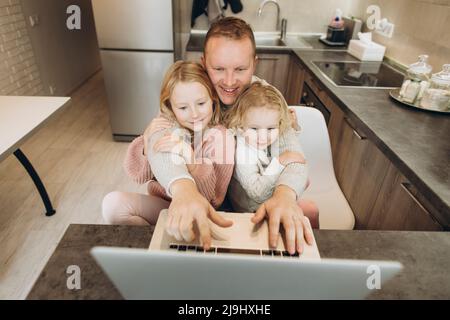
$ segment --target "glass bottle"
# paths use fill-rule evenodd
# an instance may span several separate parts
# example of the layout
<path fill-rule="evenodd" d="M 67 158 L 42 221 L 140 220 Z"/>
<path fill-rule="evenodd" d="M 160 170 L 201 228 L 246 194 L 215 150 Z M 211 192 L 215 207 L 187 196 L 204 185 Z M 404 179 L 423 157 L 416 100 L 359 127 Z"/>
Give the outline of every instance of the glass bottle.
<path fill-rule="evenodd" d="M 427 89 L 432 69 L 431 65 L 427 64 L 428 55 L 419 55 L 419 61 L 410 65 L 407 71 L 404 81 L 400 90 L 400 96 L 403 101 L 410 103 L 414 103 L 421 98 L 423 92 Z"/>
<path fill-rule="evenodd" d="M 450 108 L 450 64 L 445 64 L 442 71 L 438 73 L 432 75 L 429 88 L 426 89 L 424 93 L 420 104 L 423 108 L 440 111 L 444 111 Z"/>

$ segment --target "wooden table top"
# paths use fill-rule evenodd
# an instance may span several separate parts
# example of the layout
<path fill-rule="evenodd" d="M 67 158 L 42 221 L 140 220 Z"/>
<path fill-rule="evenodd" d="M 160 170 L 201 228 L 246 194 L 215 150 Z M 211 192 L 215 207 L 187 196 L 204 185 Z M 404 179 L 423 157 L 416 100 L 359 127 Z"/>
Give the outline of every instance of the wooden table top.
<path fill-rule="evenodd" d="M 27 96 L 0 96 L 0 162 L 20 147 L 21 144 L 47 121 L 59 110 L 69 103 L 70 97 L 49 97 Z"/>

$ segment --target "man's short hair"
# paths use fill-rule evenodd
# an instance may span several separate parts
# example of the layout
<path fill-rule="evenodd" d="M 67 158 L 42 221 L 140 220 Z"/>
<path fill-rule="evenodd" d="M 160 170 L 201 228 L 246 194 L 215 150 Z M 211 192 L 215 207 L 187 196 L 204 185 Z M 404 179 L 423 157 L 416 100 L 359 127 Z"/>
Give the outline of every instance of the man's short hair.
<path fill-rule="evenodd" d="M 240 40 L 246 38 L 248 38 L 251 42 L 253 49 L 254 57 L 256 54 L 256 47 L 254 35 L 251 26 L 243 20 L 235 17 L 226 17 L 213 23 L 207 33 L 206 38 L 204 44 L 204 55 L 206 54 L 206 50 L 207 44 L 210 38 L 217 37 L 224 37 L 235 40 Z"/>

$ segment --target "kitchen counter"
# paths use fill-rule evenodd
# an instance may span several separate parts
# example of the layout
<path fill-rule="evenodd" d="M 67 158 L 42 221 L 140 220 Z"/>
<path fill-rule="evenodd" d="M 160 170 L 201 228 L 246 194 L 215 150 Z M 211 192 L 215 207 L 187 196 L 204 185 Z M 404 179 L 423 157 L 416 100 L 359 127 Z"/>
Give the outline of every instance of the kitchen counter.
<path fill-rule="evenodd" d="M 299 35 L 299 37 L 308 47 L 294 50 L 318 50 L 341 51 L 346 51 L 348 47 L 337 47 L 329 46 L 319 41 L 319 36 L 311 35 L 305 36 Z M 186 47 L 186 51 L 202 52 L 206 34 L 200 33 L 191 33 Z M 292 53 L 293 48 L 286 46 L 275 46 L 267 47 L 256 45 L 256 53 Z"/>
<path fill-rule="evenodd" d="M 404 268 L 401 272 L 379 290 L 374 291 L 368 298 L 373 299 L 450 299 L 450 274 L 447 269 L 450 264 L 450 233 L 442 232 L 353 231 L 314 230 L 315 238 L 322 258 L 378 260 L 395 260 L 403 264 Z M 122 299 L 121 295 L 89 253 L 93 246 L 112 246 L 142 248 L 148 248 L 153 232 L 153 227 L 130 226 L 93 225 L 70 225 L 30 292 L 27 299 Z M 71 274 L 66 272 L 70 265 L 78 265 L 81 272 L 81 290 L 68 290 L 66 281 Z"/>
<path fill-rule="evenodd" d="M 203 48 L 206 35 L 206 33 L 191 33 L 188 42 L 186 46 L 186 51 L 201 52 L 203 52 Z M 268 47 L 263 47 L 257 46 L 256 48 L 256 52 L 259 53 L 286 53 L 288 54 L 292 52 L 292 48 L 284 46 L 274 47 L 276 46 Z"/>
<path fill-rule="evenodd" d="M 306 42 L 307 44 L 311 46 L 311 48 L 307 50 L 318 50 L 337 51 L 345 51 L 347 50 L 347 46 L 331 46 L 327 45 L 320 41 L 319 40 L 319 36 L 315 36 L 311 35 L 313 36 L 300 36 L 302 40 Z"/>
<path fill-rule="evenodd" d="M 433 205 L 437 209 L 444 224 L 449 229 L 450 222 L 450 115 L 418 110 L 404 105 L 393 100 L 389 97 L 389 90 L 380 89 L 345 88 L 334 86 L 311 61 L 359 61 L 352 56 L 345 52 L 319 51 L 311 51 L 295 50 L 294 54 L 308 71 L 321 83 L 327 93 L 369 138 L 394 164 L 402 173 Z"/>

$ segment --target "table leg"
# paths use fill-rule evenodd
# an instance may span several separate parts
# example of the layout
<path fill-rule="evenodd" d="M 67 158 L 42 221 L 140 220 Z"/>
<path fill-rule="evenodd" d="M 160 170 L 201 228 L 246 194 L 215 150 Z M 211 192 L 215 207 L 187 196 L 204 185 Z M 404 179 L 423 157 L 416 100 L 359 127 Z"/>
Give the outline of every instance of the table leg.
<path fill-rule="evenodd" d="M 39 192 L 46 209 L 46 216 L 52 216 L 56 212 L 52 206 L 52 205 L 46 190 L 39 176 L 27 158 L 19 148 L 13 153 L 27 171 L 34 183 Z"/>

